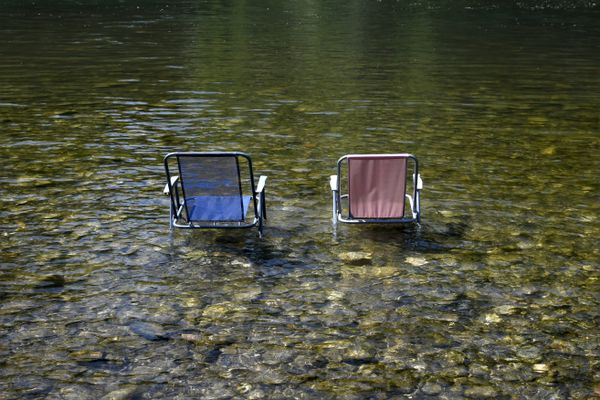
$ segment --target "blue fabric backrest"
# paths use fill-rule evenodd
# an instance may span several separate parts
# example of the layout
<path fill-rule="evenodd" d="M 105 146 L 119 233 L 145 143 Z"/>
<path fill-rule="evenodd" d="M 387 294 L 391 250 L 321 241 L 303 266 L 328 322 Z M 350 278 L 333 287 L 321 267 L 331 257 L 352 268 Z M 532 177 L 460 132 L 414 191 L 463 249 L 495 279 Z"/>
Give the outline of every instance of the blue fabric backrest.
<path fill-rule="evenodd" d="M 189 221 L 243 221 L 248 208 L 250 197 L 244 198 L 242 194 L 242 186 L 238 158 L 234 155 L 180 155 L 178 158 L 179 170 L 182 188 L 186 204 L 186 211 Z"/>

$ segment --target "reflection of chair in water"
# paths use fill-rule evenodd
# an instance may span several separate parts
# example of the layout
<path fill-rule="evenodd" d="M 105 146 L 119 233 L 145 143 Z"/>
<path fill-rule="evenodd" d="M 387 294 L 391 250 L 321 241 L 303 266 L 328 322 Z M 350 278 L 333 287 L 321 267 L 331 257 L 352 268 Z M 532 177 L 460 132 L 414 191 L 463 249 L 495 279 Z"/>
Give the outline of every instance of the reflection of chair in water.
<path fill-rule="evenodd" d="M 346 155 L 340 158 L 337 163 L 337 175 L 330 176 L 330 184 L 333 195 L 333 222 L 356 223 L 393 223 L 420 222 L 420 191 L 423 186 L 418 169 L 418 160 L 411 154 L 365 154 L 363 155 Z M 407 171 L 409 167 L 409 160 L 412 165 L 412 178 L 410 184 L 407 179 Z M 342 175 L 347 176 L 347 181 L 342 179 Z"/>
<path fill-rule="evenodd" d="M 262 175 L 255 186 L 251 159 L 248 155 L 238 152 L 175 152 L 167 155 L 163 160 L 167 176 L 167 183 L 163 192 L 170 197 L 170 226 L 181 228 L 249 228 L 257 226 L 261 237 L 266 216 L 265 194 L 264 190 L 267 177 Z M 247 216 L 249 208 L 253 209 L 251 215 Z"/>

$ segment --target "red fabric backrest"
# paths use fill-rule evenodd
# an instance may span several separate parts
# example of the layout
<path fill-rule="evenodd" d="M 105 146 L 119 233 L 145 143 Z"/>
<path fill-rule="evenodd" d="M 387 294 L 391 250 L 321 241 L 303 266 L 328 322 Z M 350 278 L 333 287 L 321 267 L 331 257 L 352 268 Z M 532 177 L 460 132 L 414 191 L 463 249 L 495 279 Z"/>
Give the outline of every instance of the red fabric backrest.
<path fill-rule="evenodd" d="M 375 218 L 379 219 L 392 218 L 402 218 L 404 215 L 406 183 L 407 155 L 351 155 L 347 156 L 349 185 L 348 187 L 350 215 L 355 218 Z"/>

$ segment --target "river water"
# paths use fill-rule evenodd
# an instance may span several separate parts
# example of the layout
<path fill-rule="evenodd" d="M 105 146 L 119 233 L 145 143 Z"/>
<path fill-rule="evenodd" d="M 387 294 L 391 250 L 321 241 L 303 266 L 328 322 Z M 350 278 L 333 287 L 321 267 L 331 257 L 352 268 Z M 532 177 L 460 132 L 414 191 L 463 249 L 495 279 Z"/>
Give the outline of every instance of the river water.
<path fill-rule="evenodd" d="M 600 7 L 585 1 L 527 1 L 493 5 L 484 1 L 190 1 L 4 1 L 0 3 L 0 162 L 1 172 L 0 399 L 302 398 L 335 399 L 439 398 L 588 399 L 600 395 Z M 266 175 L 269 218 L 263 240 L 253 231 L 169 231 L 162 159 L 167 152 L 178 151 L 244 150 L 253 157 L 256 173 Z M 421 227 L 340 226 L 333 236 L 328 178 L 343 153 L 408 152 L 418 156 L 424 183 Z"/>

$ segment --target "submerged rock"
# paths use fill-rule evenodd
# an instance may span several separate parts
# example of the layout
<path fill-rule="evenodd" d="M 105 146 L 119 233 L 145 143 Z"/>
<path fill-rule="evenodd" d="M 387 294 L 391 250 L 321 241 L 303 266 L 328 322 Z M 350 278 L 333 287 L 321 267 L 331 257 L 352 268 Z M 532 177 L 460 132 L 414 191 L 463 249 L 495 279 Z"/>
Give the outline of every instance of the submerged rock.
<path fill-rule="evenodd" d="M 431 382 L 426 382 L 421 389 L 422 392 L 426 394 L 431 396 L 440 394 L 442 392 L 442 388 L 440 384 L 435 383 Z"/>
<path fill-rule="evenodd" d="M 466 389 L 464 393 L 466 397 L 476 398 L 480 399 L 481 398 L 495 398 L 497 395 L 497 391 L 493 387 L 489 386 L 475 386 Z"/>
<path fill-rule="evenodd" d="M 137 388 L 135 387 L 130 387 L 126 388 L 123 388 L 112 391 L 101 398 L 100 400 L 123 400 L 130 399 L 135 393 Z"/>
<path fill-rule="evenodd" d="M 39 288 L 57 288 L 65 286 L 67 282 L 64 276 L 56 274 L 52 275 L 50 275 L 45 277 L 38 282 L 37 287 Z"/>
<path fill-rule="evenodd" d="M 533 364 L 533 371 L 539 373 L 545 373 L 549 371 L 549 366 L 546 364 L 543 363 Z"/>
<path fill-rule="evenodd" d="M 340 260 L 341 260 L 348 264 L 355 265 L 363 265 L 370 264 L 372 260 L 372 253 L 359 251 L 354 251 L 352 252 L 348 252 L 340 253 L 339 256 Z"/>
<path fill-rule="evenodd" d="M 70 356 L 74 359 L 81 362 L 86 362 L 98 360 L 105 360 L 105 355 L 102 351 L 92 350 L 79 350 L 77 351 L 70 352 Z"/>
<path fill-rule="evenodd" d="M 164 330 L 161 326 L 157 324 L 138 321 L 135 321 L 129 325 L 129 329 L 134 333 L 148 340 L 154 341 L 159 340 L 167 340 L 168 338 Z"/>
<path fill-rule="evenodd" d="M 427 264 L 428 262 L 425 258 L 419 257 L 408 257 L 405 259 L 406 263 L 407 263 L 413 266 L 422 266 Z"/>

